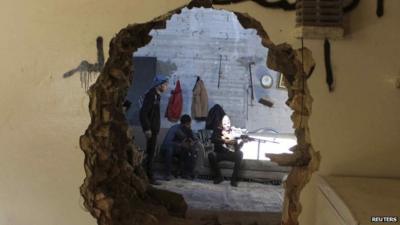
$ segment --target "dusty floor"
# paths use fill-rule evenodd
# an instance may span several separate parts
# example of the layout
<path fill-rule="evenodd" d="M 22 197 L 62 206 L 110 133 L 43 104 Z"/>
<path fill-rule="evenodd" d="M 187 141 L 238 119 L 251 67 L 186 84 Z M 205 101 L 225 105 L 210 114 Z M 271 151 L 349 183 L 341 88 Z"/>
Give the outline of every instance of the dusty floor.
<path fill-rule="evenodd" d="M 192 221 L 191 225 L 281 225 L 281 213 L 275 212 L 276 213 L 266 212 L 249 212 L 227 211 L 222 211 L 198 210 L 188 210 L 186 217 L 189 221 Z"/>
<path fill-rule="evenodd" d="M 229 211 L 265 212 L 282 212 L 283 193 L 285 191 L 281 185 L 273 185 L 249 182 L 240 182 L 238 187 L 231 187 L 229 181 L 225 181 L 217 185 L 213 184 L 211 180 L 197 179 L 193 180 L 175 179 L 170 181 L 162 181 L 162 185 L 157 187 L 182 194 L 188 204 L 190 210 L 206 210 Z"/>
<path fill-rule="evenodd" d="M 211 180 L 197 179 L 193 180 L 176 179 L 169 181 L 162 181 L 162 185 L 157 187 L 179 193 L 183 195 L 189 207 L 186 216 L 191 225 L 280 225 L 283 196 L 283 187 L 280 185 L 274 185 L 249 182 L 240 182 L 238 187 L 232 187 L 227 180 L 218 185 L 214 185 Z"/>

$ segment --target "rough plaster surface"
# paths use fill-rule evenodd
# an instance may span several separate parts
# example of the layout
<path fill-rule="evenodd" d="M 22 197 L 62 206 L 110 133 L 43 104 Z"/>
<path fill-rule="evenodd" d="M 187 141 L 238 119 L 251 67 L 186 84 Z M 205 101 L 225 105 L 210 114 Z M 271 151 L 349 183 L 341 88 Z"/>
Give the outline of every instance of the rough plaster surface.
<path fill-rule="evenodd" d="M 89 93 L 90 98 L 89 109 L 91 116 L 91 123 L 85 133 L 80 139 L 80 145 L 85 155 L 85 164 L 86 177 L 81 187 L 81 193 L 85 200 L 85 206 L 97 220 L 99 225 L 124 224 L 166 224 L 169 219 L 185 223 L 184 219 L 176 218 L 185 216 L 187 206 L 182 196 L 174 193 L 153 188 L 148 183 L 140 164 L 141 156 L 131 138 L 127 134 L 127 125 L 121 107 L 132 78 L 132 63 L 131 56 L 134 51 L 150 42 L 149 32 L 153 29 L 162 29 L 166 28 L 166 22 L 173 14 L 182 12 L 179 8 L 155 19 L 148 23 L 131 25 L 121 30 L 111 42 L 110 49 L 110 56 L 103 71 L 95 84 L 90 88 Z M 309 180 L 313 172 L 318 169 L 320 157 L 311 146 L 308 119 L 311 113 L 311 107 L 312 99 L 309 93 L 306 82 L 306 76 L 314 65 L 310 51 L 305 49 L 295 51 L 288 44 L 275 45 L 270 41 L 261 24 L 245 14 L 235 13 L 243 27 L 256 29 L 258 35 L 262 36 L 262 44 L 269 49 L 268 66 L 273 69 L 282 72 L 290 82 L 286 83 L 289 96 L 287 103 L 294 111 L 292 118 L 298 143 L 292 150 L 294 154 L 268 155 L 271 159 L 279 164 L 293 167 L 285 183 L 285 192 L 282 221 L 282 225 L 297 225 L 301 207 L 299 200 L 300 192 Z M 194 0 L 187 7 L 212 7 L 210 2 L 206 0 Z M 127 162 L 127 151 L 133 151 L 132 166 Z M 306 61 L 303 68 L 302 60 Z"/>

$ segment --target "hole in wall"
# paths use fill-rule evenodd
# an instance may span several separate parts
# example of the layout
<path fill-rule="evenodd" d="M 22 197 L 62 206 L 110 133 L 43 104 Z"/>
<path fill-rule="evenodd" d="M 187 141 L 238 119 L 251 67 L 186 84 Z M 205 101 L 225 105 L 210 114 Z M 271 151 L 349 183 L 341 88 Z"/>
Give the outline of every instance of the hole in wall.
<path fill-rule="evenodd" d="M 86 177 L 81 189 L 81 193 L 85 200 L 85 206 L 97 220 L 99 224 L 167 224 L 167 221 L 175 221 L 170 224 L 188 224 L 184 218 L 187 206 L 182 196 L 175 193 L 154 188 L 148 184 L 147 178 L 140 164 L 142 157 L 137 147 L 127 134 L 128 125 L 122 110 L 122 104 L 126 96 L 134 75 L 132 68 L 132 53 L 149 43 L 151 39 L 150 33 L 152 29 L 165 29 L 167 20 L 175 14 L 180 14 L 183 8 L 179 8 L 153 20 L 147 23 L 131 25 L 120 31 L 110 44 L 110 56 L 98 80 L 89 90 L 91 123 L 85 133 L 80 140 L 81 147 L 85 154 L 85 167 Z M 307 120 L 310 115 L 312 98 L 309 93 L 306 82 L 308 72 L 314 64 L 309 50 L 294 50 L 287 44 L 274 45 L 269 39 L 261 24 L 247 15 L 235 13 L 242 26 L 247 29 L 255 29 L 261 38 L 262 45 L 269 49 L 268 67 L 284 74 L 288 95 L 287 103 L 294 111 L 291 117 L 298 143 L 292 150 L 294 154 L 267 155 L 270 159 L 284 166 L 291 166 L 292 169 L 285 182 L 285 192 L 283 208 L 282 224 L 298 224 L 297 219 L 300 212 L 299 194 L 301 190 L 308 181 L 313 171 L 317 169 L 319 162 L 319 154 L 313 150 L 310 140 Z M 212 7 L 208 1 L 193 1 L 188 5 L 188 9 L 201 7 L 208 8 Z M 127 160 L 128 151 L 132 152 L 132 159 L 130 164 Z"/>
<path fill-rule="evenodd" d="M 188 205 L 189 214 L 193 214 L 195 210 L 270 212 L 268 219 L 279 221 L 282 209 L 283 187 L 279 185 L 289 171 L 291 167 L 281 167 L 271 162 L 265 153 L 291 153 L 288 149 L 297 143 L 290 118 L 292 111 L 285 103 L 287 91 L 280 82 L 282 77 L 277 71 L 271 70 L 266 66 L 268 51 L 261 43 L 261 39 L 255 29 L 243 29 L 234 13 L 221 10 L 198 8 L 189 9 L 183 8 L 180 14 L 176 14 L 167 21 L 166 29 L 151 30 L 149 35 L 153 38 L 148 44 L 134 52 L 133 60 L 134 76 L 126 98 L 131 104 L 126 113 L 128 123 L 133 127 L 135 141 L 142 149 L 146 149 L 146 139 L 143 133 L 139 117 L 143 97 L 152 86 L 152 79 L 160 73 L 169 78 L 168 90 L 161 94 L 161 128 L 157 135 L 159 142 L 154 162 L 155 175 L 161 182 L 160 188 L 176 192 L 183 195 Z M 228 181 L 218 185 L 212 184 L 213 173 L 208 157 L 214 149 L 209 140 L 204 134 L 213 131 L 205 129 L 207 123 L 201 118 L 214 108 L 214 104 L 219 104 L 230 118 L 234 135 L 248 135 L 253 140 L 247 140 L 241 148 L 243 159 L 241 163 L 239 188 L 231 188 L 229 182 L 232 178 L 234 163 L 225 161 L 218 164 L 222 174 Z M 174 114 L 164 117 L 167 107 L 178 81 L 183 100 L 181 106 L 175 105 L 175 109 L 182 107 L 181 115 L 187 114 L 192 116 L 191 127 L 201 144 L 193 146 L 194 155 L 185 160 L 191 163 L 183 176 L 179 166 L 179 152 L 169 160 L 173 162 L 171 166 L 166 165 L 168 150 L 175 148 L 165 143 L 165 137 L 170 137 L 169 130 L 174 130 L 179 124 L 179 116 Z M 192 100 L 194 87 L 197 83 L 198 79 L 202 80 L 207 97 L 207 103 L 200 107 L 200 111 L 192 113 L 192 108 L 197 106 Z M 274 105 L 259 104 L 259 99 L 266 99 Z M 264 76 L 270 77 L 269 84 L 260 82 Z M 166 178 L 168 167 L 172 167 L 172 175 Z"/>

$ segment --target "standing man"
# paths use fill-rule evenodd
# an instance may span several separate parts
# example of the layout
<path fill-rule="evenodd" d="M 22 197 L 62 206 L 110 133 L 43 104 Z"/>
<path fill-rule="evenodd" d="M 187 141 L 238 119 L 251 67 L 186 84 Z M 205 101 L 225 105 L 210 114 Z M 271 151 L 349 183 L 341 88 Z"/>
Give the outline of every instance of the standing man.
<path fill-rule="evenodd" d="M 152 170 L 156 144 L 157 142 L 157 136 L 160 129 L 160 95 L 166 91 L 168 87 L 168 79 L 162 75 L 158 75 L 154 78 L 152 87 L 146 94 L 143 103 L 142 107 L 140 110 L 140 122 L 144 133 L 147 140 L 146 148 L 146 152 L 147 156 L 145 159 L 144 166 L 150 183 L 154 185 L 160 185 L 160 183 L 155 180 Z"/>

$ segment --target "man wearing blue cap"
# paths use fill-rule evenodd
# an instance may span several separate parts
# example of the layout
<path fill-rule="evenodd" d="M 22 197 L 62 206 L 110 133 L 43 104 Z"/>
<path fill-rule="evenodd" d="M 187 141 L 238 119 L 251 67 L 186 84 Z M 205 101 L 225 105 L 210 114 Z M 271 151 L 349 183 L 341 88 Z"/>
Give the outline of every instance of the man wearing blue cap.
<path fill-rule="evenodd" d="M 156 181 L 153 175 L 152 169 L 155 150 L 157 140 L 157 136 L 160 129 L 160 95 L 166 91 L 168 87 L 168 80 L 165 76 L 161 75 L 157 75 L 153 81 L 152 87 L 145 95 L 142 107 L 140 111 L 140 122 L 144 133 L 147 140 L 146 149 L 147 156 L 145 160 L 144 165 L 150 183 L 154 185 L 160 185 L 160 183 Z"/>

